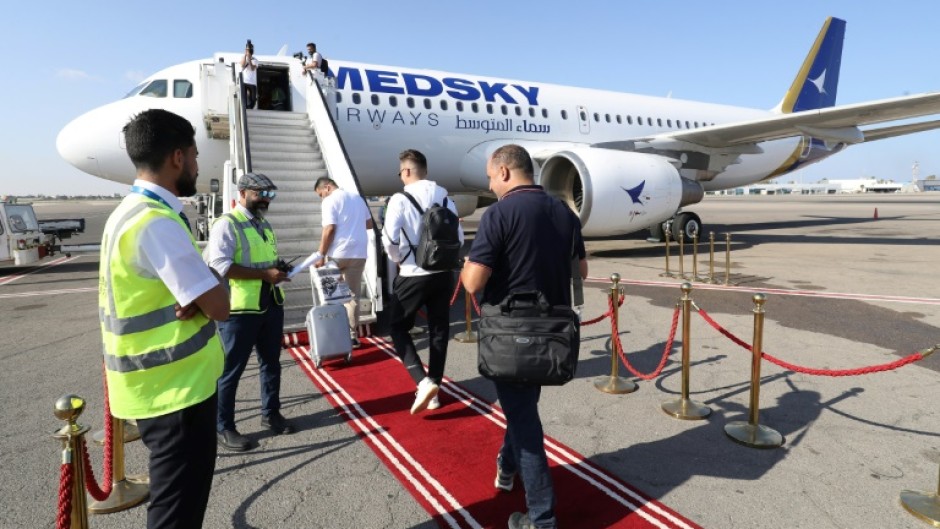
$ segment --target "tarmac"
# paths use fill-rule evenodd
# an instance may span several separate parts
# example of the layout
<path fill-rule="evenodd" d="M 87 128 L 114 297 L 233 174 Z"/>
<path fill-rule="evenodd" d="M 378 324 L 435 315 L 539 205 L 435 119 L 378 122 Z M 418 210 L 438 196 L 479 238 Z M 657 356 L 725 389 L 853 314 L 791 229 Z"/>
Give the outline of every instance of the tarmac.
<path fill-rule="evenodd" d="M 540 408 L 546 433 L 705 528 L 919 528 L 929 526 L 900 507 L 899 493 L 906 488 L 936 493 L 940 452 L 938 412 L 940 353 L 892 371 L 847 377 L 823 377 L 786 370 L 764 361 L 761 370 L 759 422 L 784 435 L 781 448 L 755 449 L 734 442 L 724 433 L 725 424 L 748 419 L 751 355 L 692 313 L 688 341 L 691 359 L 690 397 L 712 408 L 711 416 L 701 421 L 680 421 L 663 413 L 661 404 L 680 395 L 681 324 L 663 374 L 651 382 L 636 379 L 620 367 L 621 375 L 638 382 L 640 390 L 623 396 L 600 393 L 592 382 L 611 372 L 609 319 L 585 328 L 577 379 L 562 387 L 544 390 Z M 940 297 L 936 277 L 940 194 L 711 197 L 692 208 L 717 237 L 713 285 L 692 281 L 692 300 L 726 330 L 748 343 L 754 338 L 754 293 L 766 293 L 763 351 L 794 365 L 823 369 L 852 369 L 891 362 L 940 342 Z M 99 431 L 103 426 L 101 347 L 96 306 L 98 255 L 75 254 L 55 266 L 0 269 L 0 395 L 2 399 L 0 446 L 0 528 L 54 527 L 61 447 L 50 435 L 64 424 L 51 414 L 56 398 L 69 392 L 86 398 L 87 407 L 79 422 Z M 236 418 L 241 431 L 259 443 L 254 451 L 238 454 L 220 450 L 205 528 L 433 528 L 438 526 L 346 424 L 287 354 L 283 354 L 282 411 L 300 427 L 296 435 L 272 436 L 260 428 L 257 367 L 251 364 L 241 380 Z M 611 274 L 621 275 L 627 297 L 619 312 L 621 341 L 631 363 L 641 372 L 653 371 L 662 356 L 683 279 L 664 277 L 664 244 L 650 244 L 639 234 L 588 241 L 590 275 L 583 314 L 587 320 L 607 311 Z M 115 202 L 37 202 L 39 218 L 85 216 L 86 232 L 68 244 L 95 243 Z M 485 399 L 495 400 L 493 386 L 477 374 L 475 345 L 450 341 L 446 375 Z M 145 527 L 144 506 L 90 518 L 91 528 Z M 138 442 L 127 444 L 127 474 L 146 472 L 146 449 Z M 697 273 L 708 277 L 710 269 L 707 238 L 697 256 Z M 452 334 L 464 330 L 463 302 L 452 310 Z M 91 443 L 92 465 L 101 481 L 101 448 Z M 731 233 L 730 269 L 725 267 L 725 233 Z M 678 248 L 672 244 L 670 270 L 679 271 Z M 683 272 L 692 273 L 691 249 L 686 246 Z M 419 351 L 426 353 L 426 338 L 418 337 Z M 465 222 L 470 235 L 476 216 Z"/>

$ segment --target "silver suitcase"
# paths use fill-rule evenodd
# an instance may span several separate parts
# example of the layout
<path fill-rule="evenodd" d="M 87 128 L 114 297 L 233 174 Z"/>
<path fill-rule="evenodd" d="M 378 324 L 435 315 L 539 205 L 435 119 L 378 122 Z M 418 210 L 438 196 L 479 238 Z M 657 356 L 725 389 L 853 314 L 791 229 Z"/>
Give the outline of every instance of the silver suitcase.
<path fill-rule="evenodd" d="M 352 360 L 352 346 L 347 313 L 344 305 L 322 305 L 313 307 L 307 314 L 306 323 L 310 346 L 309 351 L 317 369 L 321 367 L 324 360 L 332 358 L 344 356 L 347 364 Z"/>

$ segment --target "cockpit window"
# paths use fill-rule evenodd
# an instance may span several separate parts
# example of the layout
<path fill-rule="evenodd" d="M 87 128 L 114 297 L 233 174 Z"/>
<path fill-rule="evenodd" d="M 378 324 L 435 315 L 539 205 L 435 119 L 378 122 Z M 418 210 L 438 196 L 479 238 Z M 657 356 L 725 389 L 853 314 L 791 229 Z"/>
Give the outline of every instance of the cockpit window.
<path fill-rule="evenodd" d="M 148 83 L 146 82 L 142 82 L 144 83 L 141 83 L 136 86 L 125 95 L 124 98 L 128 98 L 139 94 L 139 93 Z"/>
<path fill-rule="evenodd" d="M 174 80 L 174 98 L 192 98 L 193 87 L 192 83 L 187 80 Z"/>
<path fill-rule="evenodd" d="M 167 96 L 167 80 L 154 80 L 141 91 L 139 95 L 143 96 L 163 98 Z"/>

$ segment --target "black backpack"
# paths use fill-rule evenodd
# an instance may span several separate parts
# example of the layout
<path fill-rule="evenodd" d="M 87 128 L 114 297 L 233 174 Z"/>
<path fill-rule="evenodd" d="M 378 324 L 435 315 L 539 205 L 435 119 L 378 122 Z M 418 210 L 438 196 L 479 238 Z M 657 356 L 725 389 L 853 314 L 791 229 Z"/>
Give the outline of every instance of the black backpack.
<path fill-rule="evenodd" d="M 321 60 L 319 64 L 319 68 L 324 76 L 327 77 L 329 76 L 329 69 L 328 60 L 325 58 L 321 58 Z"/>
<path fill-rule="evenodd" d="M 419 240 L 417 246 L 409 239 L 405 230 L 401 230 L 414 254 L 417 266 L 430 271 L 454 270 L 458 268 L 459 256 L 461 245 L 459 237 L 459 220 L 456 214 L 447 208 L 447 197 L 443 201 L 443 205 L 432 204 L 427 210 L 422 210 L 416 199 L 407 192 L 403 192 L 421 216 L 419 228 Z"/>

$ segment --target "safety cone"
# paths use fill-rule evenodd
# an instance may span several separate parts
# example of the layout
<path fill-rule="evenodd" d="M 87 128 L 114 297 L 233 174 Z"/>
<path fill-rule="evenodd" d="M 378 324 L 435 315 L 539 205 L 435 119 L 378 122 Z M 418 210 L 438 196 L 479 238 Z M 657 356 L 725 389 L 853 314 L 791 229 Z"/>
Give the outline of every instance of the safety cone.
<path fill-rule="evenodd" d="M 874 210 L 874 213 L 873 220 L 877 220 L 878 218 L 878 211 L 877 206 Z"/>

